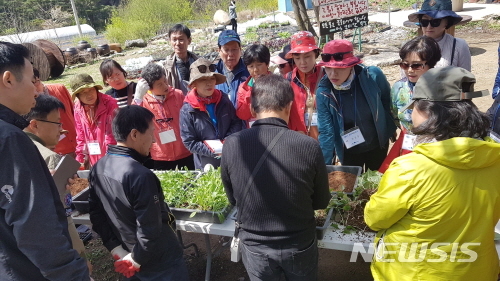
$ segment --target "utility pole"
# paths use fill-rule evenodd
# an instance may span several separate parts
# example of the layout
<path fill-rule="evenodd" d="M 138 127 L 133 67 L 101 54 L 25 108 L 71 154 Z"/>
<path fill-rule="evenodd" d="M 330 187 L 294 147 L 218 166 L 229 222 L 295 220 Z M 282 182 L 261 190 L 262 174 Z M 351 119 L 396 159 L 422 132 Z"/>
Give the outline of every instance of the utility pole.
<path fill-rule="evenodd" d="M 76 25 L 77 25 L 80 37 L 84 36 L 82 34 L 82 33 L 80 25 L 78 16 L 76 7 L 74 1 L 75 0 L 70 0 L 72 7 L 73 12 L 75 19 Z"/>

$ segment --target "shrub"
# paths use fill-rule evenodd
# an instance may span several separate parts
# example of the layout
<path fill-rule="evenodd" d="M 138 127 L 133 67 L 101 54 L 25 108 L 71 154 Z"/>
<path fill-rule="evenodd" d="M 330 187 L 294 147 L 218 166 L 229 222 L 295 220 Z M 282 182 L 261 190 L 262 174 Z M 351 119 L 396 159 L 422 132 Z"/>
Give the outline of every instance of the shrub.
<path fill-rule="evenodd" d="M 169 22 L 173 23 L 186 21 L 192 17 L 192 11 L 191 6 L 188 0 L 171 0 L 167 1 L 161 0 L 131 0 L 114 11 L 112 15 L 111 22 L 106 29 L 106 38 L 111 41 L 123 43 L 128 39 L 142 39 L 147 40 L 154 36 L 163 23 Z"/>

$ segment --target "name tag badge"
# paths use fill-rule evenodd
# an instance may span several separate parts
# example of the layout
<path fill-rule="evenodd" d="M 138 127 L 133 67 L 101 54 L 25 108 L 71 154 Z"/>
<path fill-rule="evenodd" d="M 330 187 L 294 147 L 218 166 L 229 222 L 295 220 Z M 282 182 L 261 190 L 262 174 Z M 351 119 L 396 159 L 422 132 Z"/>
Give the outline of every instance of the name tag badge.
<path fill-rule="evenodd" d="M 88 151 L 90 155 L 101 155 L 101 151 L 99 143 L 96 141 L 91 141 L 87 143 Z"/>
<path fill-rule="evenodd" d="M 492 131 L 491 130 L 489 135 L 495 142 L 500 143 L 500 135 Z"/>
<path fill-rule="evenodd" d="M 59 141 L 63 140 L 66 136 L 66 134 L 61 134 L 59 138 Z"/>
<path fill-rule="evenodd" d="M 365 140 L 359 128 L 359 127 L 356 126 L 344 132 L 345 133 L 341 136 L 346 147 L 348 149 L 365 142 Z"/>
<path fill-rule="evenodd" d="M 314 112 L 312 115 L 311 122 L 311 126 L 318 126 L 317 117 L 317 112 Z M 306 126 L 309 126 L 309 113 L 305 113 L 305 122 Z"/>
<path fill-rule="evenodd" d="M 173 129 L 169 129 L 169 130 L 162 131 L 159 133 L 160 141 L 161 144 L 164 144 L 176 141 L 176 138 L 175 133 Z"/>
<path fill-rule="evenodd" d="M 416 136 L 415 135 L 405 134 L 404 137 L 402 145 L 402 149 L 406 150 L 413 151 L 414 146 L 414 142 L 416 138 Z"/>

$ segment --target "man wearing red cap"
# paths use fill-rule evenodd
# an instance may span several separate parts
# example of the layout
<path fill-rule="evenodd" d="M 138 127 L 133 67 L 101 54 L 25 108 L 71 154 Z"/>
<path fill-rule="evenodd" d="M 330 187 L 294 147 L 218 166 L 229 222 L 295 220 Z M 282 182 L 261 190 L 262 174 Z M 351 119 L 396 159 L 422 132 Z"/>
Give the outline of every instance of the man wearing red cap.
<path fill-rule="evenodd" d="M 390 108 L 390 85 L 380 68 L 374 66 L 366 67 L 361 65 L 362 61 L 353 54 L 353 44 L 347 40 L 332 40 L 326 44 L 321 55 L 322 61 L 317 65 L 324 66 L 327 75 L 320 81 L 316 94 L 316 98 L 318 114 L 319 141 L 327 165 L 332 165 L 335 154 L 343 165 L 360 166 L 366 169 L 377 170 L 387 155 L 389 140 L 394 134 L 396 127 Z"/>

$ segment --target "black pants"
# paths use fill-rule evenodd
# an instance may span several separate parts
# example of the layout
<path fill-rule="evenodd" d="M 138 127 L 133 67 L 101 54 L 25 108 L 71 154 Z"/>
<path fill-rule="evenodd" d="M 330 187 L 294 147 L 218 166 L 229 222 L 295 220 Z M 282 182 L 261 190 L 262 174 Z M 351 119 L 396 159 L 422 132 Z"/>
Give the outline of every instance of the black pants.
<path fill-rule="evenodd" d="M 189 156 L 175 161 L 161 161 L 155 160 L 154 163 L 154 169 L 157 170 L 175 170 L 177 166 L 178 168 L 179 169 L 184 169 L 184 167 L 186 167 L 190 170 L 194 170 L 194 166 L 193 155 Z"/>
<path fill-rule="evenodd" d="M 385 159 L 387 155 L 388 149 L 388 145 L 386 145 L 386 148 L 379 148 L 368 151 L 363 153 L 355 154 L 351 153 L 346 149 L 344 152 L 344 157 L 342 165 L 347 166 L 359 166 L 363 168 L 363 171 L 367 171 L 367 169 L 374 170 L 378 170 Z"/>
<path fill-rule="evenodd" d="M 234 30 L 237 34 L 237 20 L 233 18 L 231 20 L 232 30 Z"/>

